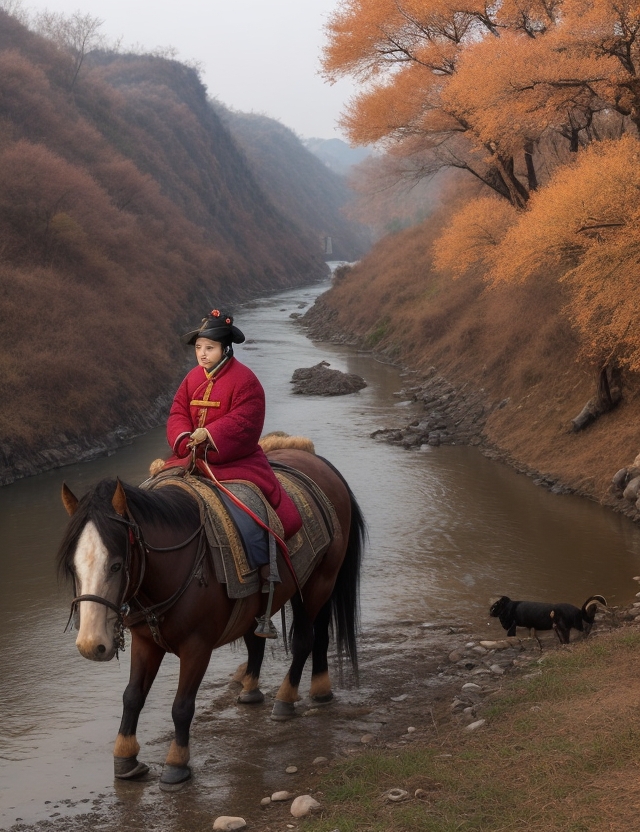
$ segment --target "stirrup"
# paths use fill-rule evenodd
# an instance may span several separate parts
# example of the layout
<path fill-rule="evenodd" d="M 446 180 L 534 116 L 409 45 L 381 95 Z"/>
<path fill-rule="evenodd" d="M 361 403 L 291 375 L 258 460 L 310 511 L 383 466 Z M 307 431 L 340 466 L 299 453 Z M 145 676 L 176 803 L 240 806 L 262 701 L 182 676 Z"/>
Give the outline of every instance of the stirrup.
<path fill-rule="evenodd" d="M 274 582 L 269 580 L 268 590 L 269 594 L 267 602 L 265 614 L 262 616 L 256 618 L 258 626 L 254 632 L 256 636 L 267 638 L 278 638 L 278 633 L 275 627 L 271 621 L 271 611 L 274 592 Z"/>
<path fill-rule="evenodd" d="M 278 632 L 271 620 L 266 618 L 266 616 L 259 617 L 256 617 L 257 626 L 254 632 L 255 635 L 260 637 L 274 639 L 278 638 Z"/>

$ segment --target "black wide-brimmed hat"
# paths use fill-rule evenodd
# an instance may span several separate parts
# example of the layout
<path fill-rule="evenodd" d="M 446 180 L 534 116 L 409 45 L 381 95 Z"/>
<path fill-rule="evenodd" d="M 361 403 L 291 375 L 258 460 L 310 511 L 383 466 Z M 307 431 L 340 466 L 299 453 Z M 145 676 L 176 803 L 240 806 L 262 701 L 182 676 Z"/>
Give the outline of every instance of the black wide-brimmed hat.
<path fill-rule="evenodd" d="M 213 309 L 202 321 L 198 328 L 189 332 L 182 336 L 183 343 L 191 345 L 195 344 L 196 340 L 201 337 L 219 342 L 228 341 L 239 344 L 245 342 L 245 336 L 237 327 L 233 325 L 233 317 L 217 309 Z"/>

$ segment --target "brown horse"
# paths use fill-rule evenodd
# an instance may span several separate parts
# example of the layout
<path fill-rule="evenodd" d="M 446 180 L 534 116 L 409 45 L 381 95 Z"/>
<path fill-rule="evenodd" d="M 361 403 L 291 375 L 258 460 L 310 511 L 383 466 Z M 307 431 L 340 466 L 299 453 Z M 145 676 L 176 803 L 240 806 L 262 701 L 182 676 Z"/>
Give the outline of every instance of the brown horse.
<path fill-rule="evenodd" d="M 63 501 L 71 519 L 57 557 L 60 571 L 73 579 L 75 593 L 72 609 L 78 630 L 76 644 L 83 657 L 108 662 L 124 644 L 124 626 L 131 630 L 131 675 L 123 696 L 123 716 L 114 749 L 115 776 L 123 780 L 143 776 L 149 768 L 137 759 L 140 747 L 135 735 L 139 716 L 166 652 L 174 652 L 180 659 L 179 683 L 172 710 L 175 733 L 160 779 L 162 788 L 176 787 L 189 778 L 189 731 L 195 709 L 195 698 L 214 649 L 243 637 L 249 652 L 240 702 L 262 701 L 258 683 L 266 640 L 253 634 L 264 596 L 258 592 L 240 602 L 229 599 L 224 586 L 218 582 L 196 500 L 186 490 L 170 485 L 157 490 L 144 490 L 112 480 L 103 480 L 79 500 L 63 485 Z M 273 613 L 290 600 L 293 611 L 292 664 L 276 696 L 272 718 L 292 718 L 302 671 L 308 656 L 312 654 L 311 698 L 327 702 L 332 696 L 327 657 L 331 624 L 339 654 L 346 654 L 357 672 L 356 640 L 360 562 L 366 532 L 362 514 L 348 484 L 329 462 L 311 453 L 298 450 L 277 450 L 268 457 L 304 473 L 323 491 L 335 509 L 339 523 L 329 547 L 303 587 L 302 597 L 288 568 L 278 555 L 281 583 L 276 585 Z"/>

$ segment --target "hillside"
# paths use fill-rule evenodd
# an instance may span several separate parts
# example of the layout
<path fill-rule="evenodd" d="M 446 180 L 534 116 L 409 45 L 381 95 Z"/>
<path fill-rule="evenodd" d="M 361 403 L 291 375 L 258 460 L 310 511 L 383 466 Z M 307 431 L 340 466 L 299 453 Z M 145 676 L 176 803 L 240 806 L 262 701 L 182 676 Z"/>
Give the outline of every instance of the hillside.
<path fill-rule="evenodd" d="M 636 516 L 637 512 L 610 491 L 611 479 L 620 468 L 631 465 L 640 450 L 640 389 L 638 377 L 628 372 L 622 376 L 622 404 L 580 433 L 572 432 L 571 421 L 595 392 L 597 373 L 582 357 L 580 340 L 563 315 L 567 289 L 553 271 L 521 284 L 504 284 L 490 288 L 479 270 L 457 280 L 433 267 L 431 246 L 447 223 L 451 208 L 439 210 L 428 222 L 382 239 L 362 261 L 347 271 L 304 317 L 313 337 L 339 340 L 374 349 L 388 359 L 415 368 L 425 381 L 433 374 L 445 377 L 458 391 L 473 392 L 484 402 L 485 419 L 481 440 L 485 450 L 524 471 L 539 473 L 550 482 L 560 482 L 575 491 Z"/>
<path fill-rule="evenodd" d="M 230 307 L 240 299 L 318 280 L 327 273 L 322 249 L 271 202 L 232 136 L 216 114 L 196 73 L 178 62 L 147 56 L 89 53 L 75 81 L 72 57 L 0 10 L 0 317 L 0 483 L 73 459 L 98 447 L 112 447 L 124 436 L 155 425 L 183 368 L 184 354 L 176 336 L 214 304 Z"/>
<path fill-rule="evenodd" d="M 329 259 L 355 261 L 370 247 L 370 237 L 368 229 L 348 218 L 344 210 L 353 197 L 343 176 L 331 170 L 301 142 L 294 132 L 277 121 L 262 115 L 234 112 L 216 105 L 217 110 L 244 151 L 264 191 L 283 214 L 297 224 L 310 246 L 317 245 L 327 236 L 332 238 L 332 253 Z"/>

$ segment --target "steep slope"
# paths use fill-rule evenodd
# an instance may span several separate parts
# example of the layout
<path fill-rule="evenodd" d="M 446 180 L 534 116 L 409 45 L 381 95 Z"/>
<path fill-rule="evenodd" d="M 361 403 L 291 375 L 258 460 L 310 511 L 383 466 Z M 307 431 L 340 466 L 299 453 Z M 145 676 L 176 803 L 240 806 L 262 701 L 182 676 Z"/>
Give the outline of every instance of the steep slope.
<path fill-rule="evenodd" d="M 114 444 L 123 435 L 156 423 L 165 398 L 182 371 L 184 355 L 176 336 L 214 304 L 227 306 L 252 294 L 313 281 L 327 272 L 320 252 L 312 250 L 297 228 L 270 203 L 228 132 L 207 103 L 205 91 L 194 72 L 174 61 L 106 55 L 85 64 L 74 85 L 70 58 L 0 10 L 0 315 L 0 482 L 70 459 L 101 442 Z"/>
<path fill-rule="evenodd" d="M 363 255 L 372 243 L 369 230 L 348 217 L 345 210 L 353 196 L 345 179 L 332 171 L 307 149 L 294 132 L 277 121 L 262 115 L 242 113 L 228 110 L 216 104 L 217 110 L 245 152 L 263 188 L 280 211 L 298 226 L 311 246 L 321 247 L 325 237 L 332 237 L 332 253 L 327 259 L 354 261 Z"/>
<path fill-rule="evenodd" d="M 631 465 L 640 449 L 637 425 L 640 419 L 640 385 L 637 376 L 624 374 L 622 404 L 581 433 L 572 432 L 571 421 L 595 392 L 597 372 L 581 358 L 579 338 L 565 318 L 566 291 L 557 274 L 549 273 L 522 284 L 490 288 L 480 273 L 456 280 L 432 267 L 431 248 L 449 214 L 443 209 L 423 224 L 382 239 L 364 259 L 336 281 L 305 318 L 313 336 L 345 341 L 375 349 L 391 359 L 418 369 L 427 380 L 432 374 L 445 377 L 466 395 L 473 391 L 483 398 L 485 411 L 484 442 L 489 452 L 524 470 L 542 475 L 549 482 L 559 482 L 580 493 L 633 514 L 633 507 L 611 491 L 611 478 L 622 467 Z"/>

